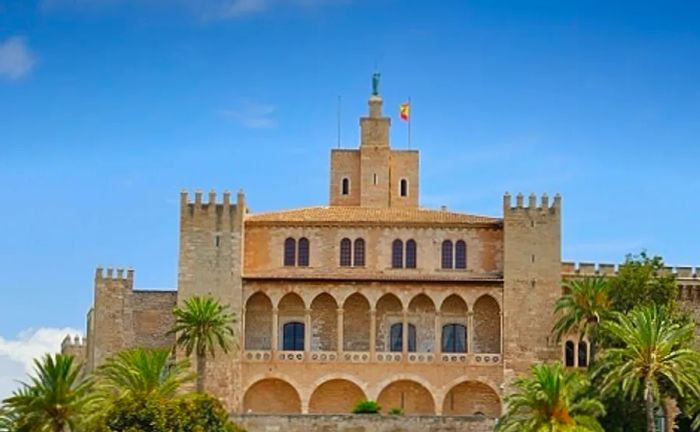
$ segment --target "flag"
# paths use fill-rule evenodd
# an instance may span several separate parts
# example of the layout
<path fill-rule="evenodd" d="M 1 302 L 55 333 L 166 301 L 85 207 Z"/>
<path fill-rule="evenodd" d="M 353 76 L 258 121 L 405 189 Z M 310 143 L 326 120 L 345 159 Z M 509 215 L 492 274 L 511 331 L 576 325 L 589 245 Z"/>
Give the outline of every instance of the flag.
<path fill-rule="evenodd" d="M 409 121 L 410 113 L 410 104 L 411 103 L 407 102 L 400 105 L 400 118 L 405 121 Z"/>

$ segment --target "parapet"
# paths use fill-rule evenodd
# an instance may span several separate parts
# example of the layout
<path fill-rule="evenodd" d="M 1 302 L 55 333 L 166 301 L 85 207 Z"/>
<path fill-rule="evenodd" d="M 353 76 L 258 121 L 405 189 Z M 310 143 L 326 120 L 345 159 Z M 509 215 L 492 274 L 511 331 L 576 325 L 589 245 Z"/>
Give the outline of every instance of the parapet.
<path fill-rule="evenodd" d="M 550 204 L 549 196 L 544 192 L 540 198 L 538 203 L 538 197 L 533 193 L 529 194 L 527 206 L 525 206 L 523 193 L 518 193 L 516 196 L 515 206 L 512 205 L 512 199 L 510 194 L 507 191 L 504 196 L 503 206 L 504 208 L 504 214 L 510 211 L 517 211 L 521 210 L 530 211 L 534 210 L 555 212 L 559 210 L 561 206 L 561 196 L 557 193 Z"/>
<path fill-rule="evenodd" d="M 194 191 L 194 201 L 190 200 L 190 195 L 187 190 L 183 190 L 180 197 L 181 205 L 181 220 L 212 220 L 218 223 L 233 221 L 238 210 L 245 211 L 245 196 L 242 190 L 238 192 L 236 204 L 231 202 L 231 193 L 228 191 L 224 191 L 221 197 L 221 201 L 217 203 L 217 195 L 216 191 L 212 190 L 208 193 L 207 201 L 203 203 L 203 194 L 201 190 Z"/>
<path fill-rule="evenodd" d="M 597 276 L 614 275 L 618 273 L 619 268 L 619 264 L 596 263 L 582 262 L 578 263 L 572 262 L 562 262 L 562 274 L 567 275 Z M 696 279 L 700 280 L 700 267 L 680 266 L 674 267 L 668 266 L 663 269 L 662 273 L 668 275 L 673 274 L 679 279 Z"/>
<path fill-rule="evenodd" d="M 87 342 L 86 338 L 82 338 L 76 334 L 72 339 L 71 335 L 67 335 L 62 342 L 61 347 L 61 353 L 65 353 L 69 350 L 75 348 L 84 348 Z"/>
<path fill-rule="evenodd" d="M 126 282 L 129 286 L 133 286 L 134 274 L 134 270 L 131 268 L 126 269 L 122 268 L 117 268 L 107 267 L 106 270 L 99 266 L 97 266 L 95 274 L 95 282 L 104 281 L 109 281 Z"/>

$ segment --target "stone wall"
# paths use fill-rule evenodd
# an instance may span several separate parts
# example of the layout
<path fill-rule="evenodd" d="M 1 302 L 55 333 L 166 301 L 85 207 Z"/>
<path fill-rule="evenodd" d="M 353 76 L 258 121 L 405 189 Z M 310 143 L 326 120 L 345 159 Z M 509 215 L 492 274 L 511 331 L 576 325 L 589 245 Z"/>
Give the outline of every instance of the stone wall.
<path fill-rule="evenodd" d="M 353 415 L 240 415 L 231 417 L 233 421 L 244 428 L 249 432 L 426 432 L 489 432 L 493 430 L 495 423 L 493 418 L 477 416 L 466 417 L 408 416 Z"/>

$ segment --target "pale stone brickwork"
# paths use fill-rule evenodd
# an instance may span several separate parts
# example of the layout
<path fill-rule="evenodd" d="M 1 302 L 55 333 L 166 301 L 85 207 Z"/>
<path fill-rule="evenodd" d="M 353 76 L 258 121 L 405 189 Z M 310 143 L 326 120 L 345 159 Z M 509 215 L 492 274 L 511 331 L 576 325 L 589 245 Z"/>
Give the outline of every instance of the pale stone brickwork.
<path fill-rule="evenodd" d="M 177 292 L 134 292 L 132 271 L 98 270 L 95 279 L 95 303 L 88 315 L 86 340 L 65 340 L 63 350 L 85 360 L 89 371 L 120 350 L 134 346 L 170 347 L 175 338 L 165 335 L 172 324 L 171 310 L 192 296 L 210 294 L 229 305 L 238 318 L 235 327 L 237 342 L 230 354 L 217 353 L 207 369 L 209 391 L 220 397 L 234 414 L 347 414 L 359 399 L 377 400 L 386 409 L 401 408 L 409 417 L 391 420 L 394 431 L 457 430 L 436 417 L 410 417 L 419 415 L 468 416 L 457 422 L 460 430 L 489 430 L 513 379 L 536 362 L 564 358 L 564 347 L 551 340 L 552 306 L 561 293 L 561 276 L 615 272 L 615 266 L 561 263 L 561 197 L 504 197 L 502 218 L 419 208 L 418 151 L 392 150 L 388 142 L 390 119 L 382 116 L 382 97 L 372 96 L 369 116 L 361 119 L 360 149 L 331 151 L 330 206 L 250 214 L 241 192 L 233 203 L 230 194 L 181 194 L 178 287 Z M 313 419 L 293 415 L 276 419 L 247 415 L 237 418 L 252 431 L 263 430 L 259 419 L 287 430 L 331 430 L 326 417 Z M 675 268 L 681 286 L 680 295 L 688 308 L 700 315 L 700 281 L 697 268 Z M 372 417 L 354 418 L 355 430 L 385 431 Z M 455 245 L 463 241 L 462 253 Z"/>

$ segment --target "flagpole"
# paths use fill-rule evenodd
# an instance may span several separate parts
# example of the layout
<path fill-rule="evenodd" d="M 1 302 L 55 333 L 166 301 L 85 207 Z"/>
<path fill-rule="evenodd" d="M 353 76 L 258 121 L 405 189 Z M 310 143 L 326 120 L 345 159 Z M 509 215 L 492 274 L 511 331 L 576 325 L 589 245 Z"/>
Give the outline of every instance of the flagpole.
<path fill-rule="evenodd" d="M 409 115 L 408 118 L 408 149 L 411 149 L 411 125 L 413 113 L 410 95 L 408 98 Z"/>

